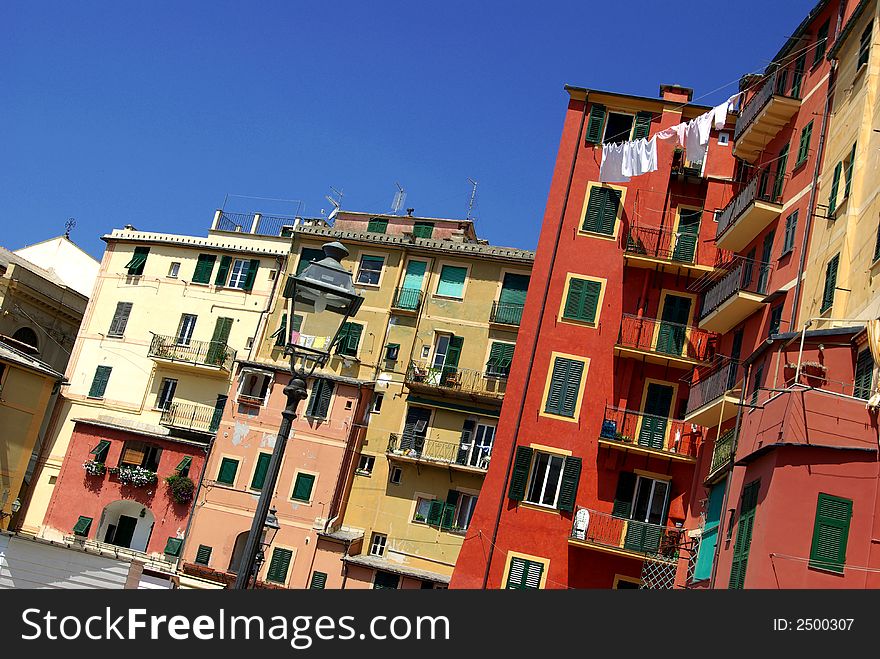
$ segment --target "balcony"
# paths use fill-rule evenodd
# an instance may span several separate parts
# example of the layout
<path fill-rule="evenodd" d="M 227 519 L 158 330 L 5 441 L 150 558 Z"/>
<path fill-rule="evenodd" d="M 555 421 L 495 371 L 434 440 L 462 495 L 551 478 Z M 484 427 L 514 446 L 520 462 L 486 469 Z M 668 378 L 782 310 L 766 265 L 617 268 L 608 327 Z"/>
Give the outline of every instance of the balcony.
<path fill-rule="evenodd" d="M 624 250 L 625 261 L 628 266 L 660 270 L 675 273 L 681 272 L 698 275 L 712 272 L 730 257 L 729 253 L 719 249 L 710 242 L 701 241 L 698 235 L 679 233 L 664 229 L 633 224 L 630 228 Z"/>
<path fill-rule="evenodd" d="M 726 333 L 762 307 L 774 264 L 737 257 L 726 266 L 724 270 L 705 282 L 701 315 L 698 325 L 703 329 L 721 334 Z"/>
<path fill-rule="evenodd" d="M 472 399 L 479 398 L 494 402 L 500 405 L 506 389 L 506 378 L 488 375 L 480 371 L 447 366 L 435 367 L 424 361 L 412 361 L 405 375 L 405 382 L 410 390 L 436 394 L 443 394 L 458 398 Z"/>
<path fill-rule="evenodd" d="M 681 528 L 635 521 L 590 509 L 578 507 L 568 541 L 570 545 L 583 547 L 642 560 L 648 557 L 655 560 L 667 560 L 672 563 L 678 559 L 678 546 L 683 532 Z"/>
<path fill-rule="evenodd" d="M 615 348 L 615 354 L 663 365 L 678 365 L 685 368 L 704 363 L 711 359 L 717 340 L 717 334 L 696 327 L 628 314 L 622 316 L 619 335 Z"/>
<path fill-rule="evenodd" d="M 701 435 L 682 421 L 636 411 L 606 406 L 602 427 L 598 440 L 599 444 L 617 449 L 688 462 L 695 462 L 699 442 Z"/>
<path fill-rule="evenodd" d="M 671 175 L 686 182 L 695 183 L 701 183 L 704 177 L 704 161 L 692 161 L 687 159 L 683 148 L 677 147 L 673 153 L 673 158 L 671 168 Z"/>
<path fill-rule="evenodd" d="M 485 473 L 488 468 L 491 455 L 491 447 L 431 440 L 417 435 L 404 435 L 390 434 L 386 454 L 391 457 L 405 461 L 451 468 L 463 471 L 478 473 Z"/>
<path fill-rule="evenodd" d="M 734 446 L 735 428 L 731 428 L 722 434 L 715 440 L 710 468 L 705 480 L 704 484 L 713 484 L 719 481 L 721 476 L 725 473 L 732 464 Z"/>
<path fill-rule="evenodd" d="M 319 218 L 304 218 L 296 216 L 271 216 L 258 213 L 234 213 L 217 210 L 212 225 L 212 230 L 239 233 L 286 238 L 292 236 L 297 227 L 304 226 L 327 226 L 326 220 Z"/>
<path fill-rule="evenodd" d="M 190 341 L 183 343 L 176 337 L 154 334 L 148 352 L 148 356 L 161 361 L 198 369 L 204 371 L 211 371 L 220 372 L 225 376 L 230 372 L 236 353 L 225 343 L 210 341 Z"/>
<path fill-rule="evenodd" d="M 787 124 L 799 109 L 801 104 L 800 97 L 804 71 L 798 71 L 796 62 L 776 71 L 768 77 L 761 88 L 744 107 L 737 121 L 734 133 L 734 155 L 748 162 L 754 162 L 768 143 L 774 138 L 781 128 Z"/>
<path fill-rule="evenodd" d="M 489 321 L 491 323 L 514 326 L 519 326 L 521 322 L 524 305 L 516 303 L 510 303 L 494 301 L 490 313 Z"/>
<path fill-rule="evenodd" d="M 743 251 L 772 221 L 778 218 L 782 210 L 782 198 L 786 175 L 777 176 L 768 166 L 758 171 L 733 198 L 719 214 L 715 242 L 718 247 L 733 252 Z"/>
<path fill-rule="evenodd" d="M 160 420 L 161 425 L 171 428 L 186 430 L 202 433 L 215 434 L 219 426 L 222 417 L 223 409 L 192 403 L 172 402 L 163 410 Z"/>
<path fill-rule="evenodd" d="M 396 311 L 416 312 L 420 309 L 423 299 L 423 294 L 420 289 L 412 288 L 396 287 L 392 303 L 392 309 Z"/>
<path fill-rule="evenodd" d="M 718 426 L 736 415 L 742 386 L 742 368 L 740 362 L 726 357 L 719 357 L 712 364 L 697 368 L 686 378 L 689 388 L 689 395 L 684 421 L 708 428 Z"/>

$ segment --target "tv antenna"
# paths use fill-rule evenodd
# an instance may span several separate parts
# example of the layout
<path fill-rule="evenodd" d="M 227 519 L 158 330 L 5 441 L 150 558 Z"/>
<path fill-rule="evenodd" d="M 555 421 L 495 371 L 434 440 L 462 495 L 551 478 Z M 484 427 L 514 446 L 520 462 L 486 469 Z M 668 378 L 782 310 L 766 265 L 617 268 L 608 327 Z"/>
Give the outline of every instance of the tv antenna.
<path fill-rule="evenodd" d="M 69 239 L 71 231 L 75 227 L 77 223 L 75 219 L 72 217 L 67 220 L 65 224 L 65 232 L 64 237 Z"/>
<path fill-rule="evenodd" d="M 471 217 L 473 209 L 476 204 L 476 197 L 478 182 L 469 177 L 468 176 L 467 181 L 472 185 L 472 189 L 468 204 L 468 207 L 466 219 L 470 220 L 474 219 Z"/>
<path fill-rule="evenodd" d="M 326 219 L 328 222 L 332 222 L 340 210 L 343 196 L 343 192 L 334 188 L 333 186 L 330 186 L 331 194 L 325 196 L 325 197 L 333 207 Z"/>
<path fill-rule="evenodd" d="M 403 187 L 396 181 L 395 184 L 399 191 L 396 192 L 392 202 L 391 213 L 397 214 L 403 206 L 405 202 L 406 197 L 406 193 Z"/>

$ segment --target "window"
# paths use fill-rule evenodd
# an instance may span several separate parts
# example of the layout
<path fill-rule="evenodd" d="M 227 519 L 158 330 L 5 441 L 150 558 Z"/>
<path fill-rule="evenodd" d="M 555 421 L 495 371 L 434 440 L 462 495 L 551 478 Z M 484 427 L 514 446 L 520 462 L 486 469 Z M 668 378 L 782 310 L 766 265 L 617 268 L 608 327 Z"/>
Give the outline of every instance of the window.
<path fill-rule="evenodd" d="M 74 536 L 86 536 L 88 535 L 93 518 L 84 516 L 79 516 L 78 520 L 74 526 L 73 530 Z"/>
<path fill-rule="evenodd" d="M 248 291 L 252 289 L 257 268 L 259 264 L 259 260 L 251 260 L 235 259 L 233 263 L 227 286 L 230 288 L 235 288 Z"/>
<path fill-rule="evenodd" d="M 416 523 L 427 523 L 427 521 L 431 511 L 431 507 L 434 500 L 430 498 L 418 497 L 416 503 L 413 519 L 412 521 Z"/>
<path fill-rule="evenodd" d="M 590 323 L 596 323 L 599 300 L 602 288 L 602 282 L 575 277 L 570 277 L 568 281 L 568 288 L 563 313 L 563 318 Z"/>
<path fill-rule="evenodd" d="M 206 566 L 209 565 L 210 559 L 212 552 L 212 547 L 204 545 L 199 545 L 194 562 L 197 564 Z"/>
<path fill-rule="evenodd" d="M 441 270 L 440 276 L 437 288 L 436 294 L 440 296 L 463 299 L 463 290 L 467 275 L 467 268 L 458 266 L 444 265 Z"/>
<path fill-rule="evenodd" d="M 739 522 L 733 552 L 733 559 L 728 588 L 733 589 L 743 589 L 746 574 L 748 558 L 753 531 L 755 514 L 760 484 L 758 480 L 745 485 L 742 491 Z"/>
<path fill-rule="evenodd" d="M 296 476 L 293 491 L 291 498 L 296 501 L 309 503 L 311 500 L 312 493 L 316 478 L 313 474 L 299 472 Z"/>
<path fill-rule="evenodd" d="M 839 259 L 839 254 L 837 254 L 827 263 L 826 270 L 825 281 L 821 306 L 820 313 L 828 311 L 833 305 L 834 295 L 836 288 L 836 284 Z"/>
<path fill-rule="evenodd" d="M 432 238 L 434 226 L 434 223 L 430 222 L 415 222 L 413 228 L 413 237 L 429 239 Z"/>
<path fill-rule="evenodd" d="M 609 112 L 606 119 L 604 135 L 602 140 L 603 144 L 612 143 L 625 142 L 629 140 L 631 135 L 634 122 L 634 116 L 632 115 L 614 112 Z"/>
<path fill-rule="evenodd" d="M 178 383 L 178 379 L 167 378 L 163 378 L 161 382 L 156 401 L 155 408 L 161 410 L 168 410 L 173 400 L 176 391 L 176 387 Z"/>
<path fill-rule="evenodd" d="M 483 423 L 479 423 L 472 419 L 464 420 L 456 463 L 483 469 L 487 469 L 490 458 L 496 430 L 496 426 Z"/>
<path fill-rule="evenodd" d="M 139 441 L 126 441 L 119 462 L 119 466 L 131 466 L 142 467 L 151 471 L 157 471 L 162 453 L 162 448 L 158 446 Z"/>
<path fill-rule="evenodd" d="M 128 276 L 139 276 L 143 275 L 145 266 L 149 252 L 149 247 L 135 247 L 133 256 L 124 267 L 127 269 Z"/>
<path fill-rule="evenodd" d="M 171 262 L 169 267 L 168 278 L 178 278 L 180 267 L 180 262 Z"/>
<path fill-rule="evenodd" d="M 296 276 L 298 276 L 313 262 L 322 260 L 324 257 L 323 249 L 303 248 L 301 251 L 296 270 Z"/>
<path fill-rule="evenodd" d="M 216 259 L 216 255 L 203 254 L 199 254 L 192 279 L 192 283 L 208 284 L 210 281 Z"/>
<path fill-rule="evenodd" d="M 729 140 L 730 136 L 728 132 L 721 132 L 718 136 L 718 145 L 725 146 L 729 144 Z"/>
<path fill-rule="evenodd" d="M 370 555 L 379 556 L 383 556 L 386 548 L 387 536 L 379 533 L 373 532 L 371 538 L 370 548 L 369 551 Z"/>
<path fill-rule="evenodd" d="M 873 256 L 873 262 L 876 262 L 880 257 L 880 227 L 878 227 L 877 236 L 875 244 L 875 248 Z"/>
<path fill-rule="evenodd" d="M 595 185 L 590 188 L 589 196 L 581 228 L 583 231 L 596 233 L 613 236 L 621 197 L 621 191 L 600 185 Z"/>
<path fill-rule="evenodd" d="M 492 341 L 489 356 L 486 366 L 486 375 L 492 377 L 507 378 L 509 374 L 511 364 L 514 353 L 515 344 Z"/>
<path fill-rule="evenodd" d="M 854 397 L 866 400 L 869 399 L 871 393 L 873 372 L 874 365 L 873 358 L 869 349 L 865 349 L 858 353 L 854 374 Z"/>
<path fill-rule="evenodd" d="M 189 346 L 192 338 L 197 320 L 197 315 L 189 314 L 184 313 L 181 316 L 177 332 L 176 344 L 180 346 Z"/>
<path fill-rule="evenodd" d="M 399 485 L 402 481 L 402 469 L 399 467 L 392 467 L 389 476 L 389 482 L 392 484 Z"/>
<path fill-rule="evenodd" d="M 371 409 L 371 413 L 376 414 L 380 414 L 381 410 L 384 399 L 384 394 L 380 393 L 375 393 L 373 397 L 372 405 Z"/>
<path fill-rule="evenodd" d="M 317 571 L 313 571 L 312 576 L 310 582 L 309 589 L 325 589 L 328 575 L 325 573 Z"/>
<path fill-rule="evenodd" d="M 342 327 L 336 339 L 336 354 L 352 357 L 357 357 L 358 348 L 363 329 L 363 325 L 352 322 L 345 322 Z"/>
<path fill-rule="evenodd" d="M 505 589 L 540 589 L 544 567 L 543 563 L 518 557 L 511 557 L 507 581 Z"/>
<path fill-rule="evenodd" d="M 381 571 L 376 571 L 373 585 L 373 589 L 398 589 L 400 580 L 399 575 Z"/>
<path fill-rule="evenodd" d="M 805 163 L 808 157 L 813 125 L 813 121 L 811 121 L 802 129 L 800 137 L 797 159 L 795 165 L 795 169 Z"/>
<path fill-rule="evenodd" d="M 828 215 L 833 216 L 837 207 L 837 196 L 843 164 L 842 162 L 838 162 L 834 169 L 830 193 L 829 192 L 828 209 Z"/>
<path fill-rule="evenodd" d="M 241 381 L 239 392 L 239 402 L 243 402 L 247 404 L 252 404 L 261 405 L 265 402 L 271 378 L 268 374 L 260 373 L 245 373 Z"/>
<path fill-rule="evenodd" d="M 319 378 L 314 380 L 310 397 L 306 412 L 307 417 L 326 419 L 329 412 L 331 399 L 334 389 L 334 385 L 333 381 L 323 378 Z"/>
<path fill-rule="evenodd" d="M 367 455 L 360 455 L 358 465 L 356 470 L 358 474 L 367 476 L 371 475 L 374 467 L 375 457 Z"/>
<path fill-rule="evenodd" d="M 112 367 L 106 366 L 97 366 L 88 395 L 91 398 L 103 398 L 106 390 L 110 375 L 112 371 Z"/>
<path fill-rule="evenodd" d="M 239 464 L 239 460 L 227 457 L 223 457 L 220 466 L 216 481 L 223 484 L 230 485 L 234 485 L 236 475 Z"/>
<path fill-rule="evenodd" d="M 814 51 L 812 66 L 816 66 L 821 61 L 825 54 L 827 46 L 827 40 L 829 29 L 829 21 L 826 21 L 818 30 L 816 43 Z"/>
<path fill-rule="evenodd" d="M 382 234 L 386 233 L 389 221 L 387 219 L 379 218 L 373 218 L 369 220 L 367 230 L 368 233 L 377 233 Z"/>
<path fill-rule="evenodd" d="M 582 361 L 560 357 L 555 357 L 548 387 L 544 409 L 545 413 L 571 418 L 575 417 L 578 402 L 585 363 Z"/>
<path fill-rule="evenodd" d="M 271 457 L 271 453 L 260 452 L 257 458 L 255 469 L 252 478 L 250 486 L 251 490 L 262 490 L 264 485 Z"/>
<path fill-rule="evenodd" d="M 111 444 L 108 440 L 100 440 L 97 446 L 90 451 L 90 455 L 94 456 L 93 460 L 98 463 L 105 464 Z"/>
<path fill-rule="evenodd" d="M 782 193 L 785 181 L 785 176 L 790 145 L 786 144 L 780 151 L 777 160 L 777 165 L 775 175 L 771 201 L 777 203 L 781 203 Z"/>
<path fill-rule="evenodd" d="M 844 200 L 849 197 L 851 190 L 854 166 L 855 164 L 856 150 L 857 144 L 854 143 L 848 157 L 845 158 L 843 162 L 843 166 L 845 182 L 844 193 Z"/>
<path fill-rule="evenodd" d="M 385 258 L 366 255 L 362 255 L 356 283 L 374 286 L 378 286 L 380 279 Z"/>
<path fill-rule="evenodd" d="M 394 343 L 390 343 L 385 345 L 385 359 L 391 361 L 395 361 L 399 358 L 400 344 Z"/>
<path fill-rule="evenodd" d="M 562 468 L 565 460 L 563 456 L 544 453 L 537 453 L 535 457 L 528 490 L 524 500 L 529 503 L 551 507 L 555 507 L 561 482 Z"/>
<path fill-rule="evenodd" d="M 771 309 L 768 326 L 768 337 L 778 333 L 780 328 L 781 320 L 784 304 L 779 304 Z"/>
<path fill-rule="evenodd" d="M 752 379 L 750 405 L 756 406 L 758 401 L 760 388 L 762 384 L 764 365 L 762 364 L 756 368 Z"/>
<path fill-rule="evenodd" d="M 452 529 L 458 531 L 463 531 L 467 530 L 473 515 L 477 501 L 477 496 L 463 493 L 458 493 L 457 504 L 456 502 L 452 525 Z"/>
<path fill-rule="evenodd" d="M 844 572 L 847 545 L 853 504 L 851 500 L 819 492 L 811 549 L 809 566 L 812 568 L 828 570 L 840 573 Z"/>
<path fill-rule="evenodd" d="M 167 540 L 166 545 L 164 550 L 164 554 L 175 557 L 179 557 L 183 542 L 182 538 L 173 537 L 169 537 Z"/>
<path fill-rule="evenodd" d="M 275 547 L 273 550 L 272 557 L 266 575 L 266 580 L 270 582 L 281 584 L 286 583 L 287 576 L 293 554 L 291 550 Z"/>
<path fill-rule="evenodd" d="M 25 326 L 15 331 L 12 338 L 22 344 L 24 344 L 24 346 L 28 352 L 38 352 L 38 339 L 35 331 L 29 327 Z M 32 350 L 27 350 L 28 347 Z"/>
<path fill-rule="evenodd" d="M 798 215 L 798 211 L 796 210 L 786 218 L 785 227 L 784 240 L 780 257 L 793 251 L 797 226 Z"/>
<path fill-rule="evenodd" d="M 858 54 L 857 69 L 863 65 L 867 65 L 869 58 L 873 27 L 873 22 L 870 22 L 863 32 L 860 38 L 859 52 Z"/>
<path fill-rule="evenodd" d="M 108 337 L 123 337 L 129 319 L 133 304 L 129 302 L 118 302 L 108 332 Z"/>

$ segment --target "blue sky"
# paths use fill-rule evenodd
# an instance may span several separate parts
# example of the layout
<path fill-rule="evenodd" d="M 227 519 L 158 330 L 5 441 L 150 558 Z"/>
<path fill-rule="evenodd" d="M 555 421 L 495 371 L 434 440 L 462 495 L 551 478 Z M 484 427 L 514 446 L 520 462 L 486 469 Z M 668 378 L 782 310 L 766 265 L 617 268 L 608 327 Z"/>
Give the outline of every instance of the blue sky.
<path fill-rule="evenodd" d="M 130 222 L 139 229 L 204 235 L 215 209 L 292 214 L 297 204 L 227 196 L 241 195 L 302 201 L 305 215 L 319 215 L 331 186 L 344 191 L 344 209 L 389 212 L 397 181 L 408 191 L 407 205 L 423 216 L 465 217 L 471 177 L 477 181 L 477 232 L 494 243 L 533 249 L 537 241 L 567 100 L 564 83 L 656 97 L 661 82 L 692 86 L 701 103 L 719 102 L 734 92 L 741 73 L 763 69 L 816 0 L 742 0 L 736 4 L 686 0 L 673 5 L 654 1 L 502 3 L 447 0 L 440 2 L 225 2 L 40 2 L 5 0 L 0 7 L 0 244 L 13 249 L 62 233 L 69 216 L 78 222 L 71 237 L 97 257 L 104 250 L 100 235 Z"/>

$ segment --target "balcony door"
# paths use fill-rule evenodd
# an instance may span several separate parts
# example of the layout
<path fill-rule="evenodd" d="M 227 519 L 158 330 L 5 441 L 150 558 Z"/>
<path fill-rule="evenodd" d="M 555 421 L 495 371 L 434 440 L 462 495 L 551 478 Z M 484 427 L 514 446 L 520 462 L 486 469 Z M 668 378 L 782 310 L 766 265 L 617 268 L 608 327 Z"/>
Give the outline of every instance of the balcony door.
<path fill-rule="evenodd" d="M 624 548 L 647 553 L 656 553 L 659 549 L 662 533 L 662 527 L 665 523 L 668 510 L 669 496 L 669 482 L 638 475 L 633 502 L 631 518 L 624 541 Z"/>
<path fill-rule="evenodd" d="M 196 315 L 186 313 L 181 315 L 179 326 L 176 339 L 176 344 L 179 346 L 189 346 L 191 342 L 197 319 Z"/>
<path fill-rule="evenodd" d="M 215 323 L 215 327 L 207 354 L 206 363 L 210 365 L 218 366 L 222 366 L 226 360 L 227 352 L 227 343 L 230 335 L 233 322 L 232 318 L 219 317 Z"/>
<path fill-rule="evenodd" d="M 664 301 L 656 347 L 657 352 L 672 355 L 681 356 L 683 352 L 687 338 L 687 326 L 690 316 L 692 300 L 688 297 L 666 294 Z"/>
<path fill-rule="evenodd" d="M 649 383 L 646 389 L 642 421 L 638 439 L 638 445 L 662 450 L 665 445 L 665 437 L 673 399 L 674 390 L 673 386 L 654 383 Z"/>
<path fill-rule="evenodd" d="M 692 263 L 695 257 L 697 241 L 699 236 L 700 223 L 702 215 L 702 209 L 696 209 L 682 208 L 679 212 L 679 220 L 674 249 L 673 254 L 673 260 L 686 263 Z"/>
<path fill-rule="evenodd" d="M 487 469 L 495 434 L 496 426 L 472 420 L 465 420 L 456 461 L 459 464 L 483 469 Z"/>
<path fill-rule="evenodd" d="M 521 320 L 523 307 L 525 303 L 529 281 L 529 275 L 506 273 L 504 277 L 500 294 L 495 318 L 496 322 L 519 325 Z"/>
<path fill-rule="evenodd" d="M 426 408 L 410 406 L 407 411 L 402 438 L 401 437 L 400 449 L 404 451 L 410 450 L 419 455 L 423 451 L 429 422 L 431 417 L 431 410 Z"/>
<path fill-rule="evenodd" d="M 417 309 L 419 304 L 419 295 L 422 289 L 423 281 L 427 266 L 427 262 L 414 260 L 410 260 L 407 265 L 400 296 L 399 295 L 398 306 L 403 309 Z"/>
<path fill-rule="evenodd" d="M 459 361 L 463 343 L 463 338 L 448 334 L 438 334 L 435 341 L 434 352 L 431 365 L 430 383 L 441 386 L 453 386 L 456 379 Z"/>

